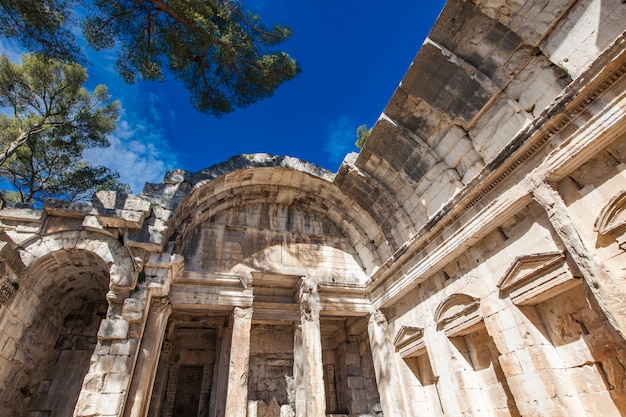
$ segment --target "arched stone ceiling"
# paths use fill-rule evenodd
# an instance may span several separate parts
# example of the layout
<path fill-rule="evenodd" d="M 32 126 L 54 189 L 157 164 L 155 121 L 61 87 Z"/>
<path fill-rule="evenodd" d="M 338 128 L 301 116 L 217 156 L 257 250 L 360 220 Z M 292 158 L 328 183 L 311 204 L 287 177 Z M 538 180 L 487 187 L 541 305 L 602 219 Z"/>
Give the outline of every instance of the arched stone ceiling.
<path fill-rule="evenodd" d="M 106 295 L 109 289 L 109 267 L 99 256 L 87 250 L 75 249 L 62 249 L 50 253 L 35 260 L 26 270 L 23 285 L 30 289 L 41 301 L 41 311 L 55 312 L 62 318 L 77 308 L 89 302 L 106 300 Z"/>
<path fill-rule="evenodd" d="M 209 180 L 204 180 L 195 173 L 197 182 L 192 189 L 176 208 L 169 225 L 171 236 L 170 240 L 176 250 L 181 248 L 183 244 L 202 223 L 234 207 L 238 208 L 263 204 L 276 204 L 292 207 L 327 220 L 348 240 L 358 255 L 362 264 L 370 271 L 375 268 L 391 254 L 388 239 L 370 207 L 364 207 L 342 193 L 334 183 L 330 181 L 332 175 L 325 175 L 324 171 L 301 170 L 296 167 L 274 166 L 262 166 L 237 169 Z"/>
<path fill-rule="evenodd" d="M 351 197 L 367 192 L 371 183 L 380 183 L 389 195 L 399 203 L 394 214 L 396 220 L 394 229 L 387 231 L 393 251 L 401 248 L 393 242 L 404 242 L 417 233 L 456 195 L 481 173 L 504 161 L 514 150 L 508 147 L 523 130 L 545 111 L 577 74 L 565 61 L 558 63 L 552 45 L 555 38 L 572 37 L 568 44 L 576 55 L 576 45 L 588 41 L 572 38 L 577 34 L 568 32 L 567 25 L 576 22 L 578 15 L 572 1 L 552 2 L 549 7 L 539 0 L 525 2 L 507 1 L 474 1 L 450 0 L 446 4 L 428 37 L 374 127 L 362 151 L 350 166 L 343 165 L 337 176 L 340 189 Z M 610 21 L 610 11 L 619 7 L 618 1 L 607 1 L 597 12 Z M 591 27 L 585 37 L 601 31 L 601 27 Z M 397 212 L 408 216 L 405 221 Z M 593 47 L 600 49 L 607 45 L 598 45 Z"/>

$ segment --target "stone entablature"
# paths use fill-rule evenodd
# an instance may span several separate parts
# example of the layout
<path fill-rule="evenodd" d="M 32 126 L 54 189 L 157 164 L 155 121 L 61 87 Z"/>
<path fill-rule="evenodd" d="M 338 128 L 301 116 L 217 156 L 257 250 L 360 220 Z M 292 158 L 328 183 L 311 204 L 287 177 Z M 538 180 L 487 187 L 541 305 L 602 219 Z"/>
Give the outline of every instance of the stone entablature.
<path fill-rule="evenodd" d="M 495 2 L 450 0 L 373 130 L 361 154 L 349 154 L 336 174 L 294 158 L 244 154 L 196 173 L 168 171 L 162 184 L 147 184 L 140 196 L 98 192 L 90 203 L 46 202 L 41 210 L 14 207 L 0 212 L 0 416 L 77 416 L 167 417 L 179 414 L 203 417 L 370 416 L 465 416 L 469 415 L 616 416 L 626 413 L 626 349 L 624 186 L 626 179 L 626 10 L 620 1 Z"/>

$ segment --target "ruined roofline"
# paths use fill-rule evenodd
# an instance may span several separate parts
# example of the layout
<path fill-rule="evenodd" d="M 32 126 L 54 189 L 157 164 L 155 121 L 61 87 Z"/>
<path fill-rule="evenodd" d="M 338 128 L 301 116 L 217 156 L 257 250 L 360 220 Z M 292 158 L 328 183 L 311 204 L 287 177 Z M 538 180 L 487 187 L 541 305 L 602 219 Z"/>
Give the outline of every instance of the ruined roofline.
<path fill-rule="evenodd" d="M 332 181 L 334 174 L 325 168 L 301 159 L 289 156 L 272 155 L 265 153 L 256 153 L 252 154 L 242 154 L 234 156 L 222 162 L 213 165 L 209 167 L 193 173 L 181 169 L 177 169 L 166 172 L 164 176 L 164 184 L 177 184 L 184 181 L 189 183 L 196 188 L 206 182 L 241 169 L 264 167 L 280 167 L 305 172 L 328 181 Z"/>

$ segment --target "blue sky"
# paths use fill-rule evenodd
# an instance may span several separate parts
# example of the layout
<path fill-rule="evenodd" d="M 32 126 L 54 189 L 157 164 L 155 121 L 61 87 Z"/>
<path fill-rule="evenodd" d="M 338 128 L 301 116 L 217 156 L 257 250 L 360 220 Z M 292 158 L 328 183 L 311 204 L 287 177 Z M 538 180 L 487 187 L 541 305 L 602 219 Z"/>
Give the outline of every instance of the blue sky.
<path fill-rule="evenodd" d="M 193 172 L 223 161 L 236 154 L 261 152 L 297 157 L 314 163 L 336 172 L 346 153 L 355 151 L 355 129 L 362 124 L 373 125 L 380 115 L 432 26 L 445 1 L 392 0 L 388 2 L 340 0 L 245 0 L 246 7 L 261 16 L 261 21 L 269 27 L 276 23 L 288 26 L 293 30 L 293 36 L 279 47 L 297 60 L 302 68 L 302 73 L 279 88 L 272 97 L 218 119 L 198 112 L 189 103 L 189 93 L 173 80 L 160 83 L 141 82 L 131 85 L 125 84 L 113 70 L 113 55 L 89 53 L 88 88 L 106 83 L 113 98 L 120 101 L 122 112 L 117 129 L 111 137 L 112 147 L 87 154 L 89 161 L 116 169 L 135 194 L 141 192 L 144 182 L 161 182 L 167 169 L 181 168 Z M 16 49 L 4 40 L 0 46 L 12 59 L 16 59 Z"/>

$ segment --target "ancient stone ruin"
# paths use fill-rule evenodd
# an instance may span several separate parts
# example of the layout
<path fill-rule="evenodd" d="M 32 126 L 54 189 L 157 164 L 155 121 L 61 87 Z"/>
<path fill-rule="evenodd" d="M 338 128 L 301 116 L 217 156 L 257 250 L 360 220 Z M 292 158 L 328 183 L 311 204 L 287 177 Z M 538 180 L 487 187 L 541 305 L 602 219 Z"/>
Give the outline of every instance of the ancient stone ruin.
<path fill-rule="evenodd" d="M 99 192 L 90 204 L 47 202 L 42 209 L 9 208 L 0 212 L 0 416 L 240 417 L 407 416 L 618 416 L 626 414 L 626 6 L 619 0 L 449 0 L 359 155 L 349 154 L 336 174 L 293 158 L 246 154 L 196 173 L 177 171 L 167 173 L 162 184 L 148 184 L 139 196 Z"/>

